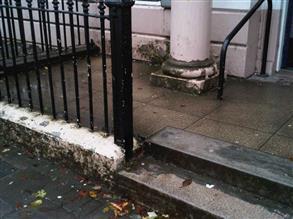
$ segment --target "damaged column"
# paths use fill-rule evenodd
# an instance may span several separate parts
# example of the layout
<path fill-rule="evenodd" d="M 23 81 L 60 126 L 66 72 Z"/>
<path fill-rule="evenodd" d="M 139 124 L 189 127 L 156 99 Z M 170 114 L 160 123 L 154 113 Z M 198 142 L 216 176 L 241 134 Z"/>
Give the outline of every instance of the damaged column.
<path fill-rule="evenodd" d="M 217 66 L 214 61 L 210 58 L 210 46 L 211 0 L 205 0 L 191 1 L 185 0 L 179 1 L 171 1 L 171 25 L 170 48 L 170 58 L 162 64 L 162 71 L 152 74 L 151 79 L 152 83 L 156 85 L 192 93 L 201 93 L 211 88 L 216 86 L 217 77 L 218 75 Z"/>

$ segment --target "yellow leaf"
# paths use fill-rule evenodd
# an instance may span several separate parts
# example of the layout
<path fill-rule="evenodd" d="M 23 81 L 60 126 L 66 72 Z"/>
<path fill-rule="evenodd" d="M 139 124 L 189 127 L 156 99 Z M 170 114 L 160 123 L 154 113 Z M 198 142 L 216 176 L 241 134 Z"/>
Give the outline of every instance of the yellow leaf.
<path fill-rule="evenodd" d="M 33 195 L 37 198 L 43 199 L 46 195 L 47 194 L 45 190 L 43 189 L 38 191 Z"/>
<path fill-rule="evenodd" d="M 41 205 L 42 205 L 43 202 L 42 199 L 38 199 L 36 200 L 31 203 L 31 207 L 37 207 Z"/>
<path fill-rule="evenodd" d="M 107 213 L 111 210 L 110 209 L 109 207 L 105 207 L 103 210 L 103 213 Z"/>
<path fill-rule="evenodd" d="M 97 198 L 97 191 L 89 191 L 89 196 L 92 198 Z"/>

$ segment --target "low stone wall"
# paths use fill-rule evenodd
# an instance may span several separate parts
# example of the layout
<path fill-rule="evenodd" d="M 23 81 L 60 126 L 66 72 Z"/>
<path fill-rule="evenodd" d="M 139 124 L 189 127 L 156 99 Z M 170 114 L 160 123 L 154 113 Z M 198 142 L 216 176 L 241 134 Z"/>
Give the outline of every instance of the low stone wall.
<path fill-rule="evenodd" d="M 114 140 L 112 136 L 104 137 L 101 133 L 91 132 L 85 128 L 78 128 L 73 124 L 69 124 L 63 121 L 53 120 L 49 117 L 35 112 L 31 112 L 26 109 L 17 107 L 9 104 L 0 103 L 0 134 L 5 140 L 23 145 L 34 154 L 48 158 L 57 160 L 80 169 L 85 174 L 101 178 L 106 181 L 111 180 L 113 173 L 117 170 L 124 159 L 124 154 L 121 148 L 114 144 Z"/>

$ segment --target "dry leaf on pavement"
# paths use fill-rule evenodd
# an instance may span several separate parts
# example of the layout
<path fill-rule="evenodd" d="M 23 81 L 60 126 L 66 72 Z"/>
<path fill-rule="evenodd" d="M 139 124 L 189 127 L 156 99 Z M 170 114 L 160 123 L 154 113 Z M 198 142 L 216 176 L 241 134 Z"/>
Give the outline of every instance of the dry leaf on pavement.
<path fill-rule="evenodd" d="M 188 186 L 192 183 L 192 179 L 187 179 L 182 182 L 182 186 L 179 188 L 182 188 Z"/>

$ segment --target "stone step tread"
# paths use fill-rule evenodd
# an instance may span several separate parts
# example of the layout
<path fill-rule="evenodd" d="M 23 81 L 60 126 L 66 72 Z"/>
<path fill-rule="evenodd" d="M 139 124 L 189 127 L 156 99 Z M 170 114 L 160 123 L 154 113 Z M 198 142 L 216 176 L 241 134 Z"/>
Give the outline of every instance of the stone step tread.
<path fill-rule="evenodd" d="M 147 141 L 152 144 L 192 156 L 239 171 L 243 172 L 247 174 L 265 179 L 288 187 L 293 188 L 293 162 L 286 159 L 238 145 L 226 142 L 190 132 L 180 129 L 169 127 L 167 127 L 150 137 Z"/>
<path fill-rule="evenodd" d="M 191 208 L 200 209 L 201 211 L 208 212 L 210 216 L 224 218 L 277 218 L 289 218 L 293 217 L 293 209 L 283 206 L 279 203 L 255 196 L 249 193 L 226 184 L 221 183 L 209 178 L 201 176 L 189 171 L 187 171 L 174 165 L 155 160 L 151 157 L 146 157 L 134 168 L 129 171 L 123 170 L 119 172 L 120 177 L 128 179 L 127 187 L 131 186 L 129 180 L 134 182 L 133 190 L 137 190 L 136 184 L 143 185 L 145 190 L 150 188 L 155 193 L 163 194 L 163 197 L 167 197 L 167 201 L 177 200 L 178 201 L 183 202 L 186 207 Z M 182 188 L 182 183 L 188 179 L 192 183 Z M 214 185 L 214 188 L 208 188 L 209 185 Z M 153 196 L 155 201 L 155 195 Z"/>

